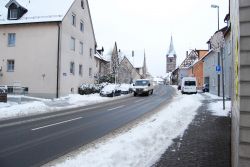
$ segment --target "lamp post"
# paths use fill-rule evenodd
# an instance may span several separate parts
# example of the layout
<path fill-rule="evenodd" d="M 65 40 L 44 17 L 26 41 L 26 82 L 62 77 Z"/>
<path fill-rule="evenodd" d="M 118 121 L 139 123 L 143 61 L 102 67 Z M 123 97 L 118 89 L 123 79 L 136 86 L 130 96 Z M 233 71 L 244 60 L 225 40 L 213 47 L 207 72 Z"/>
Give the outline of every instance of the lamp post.
<path fill-rule="evenodd" d="M 220 64 L 221 64 L 222 80 L 222 86 L 223 102 L 223 110 L 225 110 L 225 97 L 224 82 L 224 74 L 223 59 L 223 47 L 218 53 L 218 66 L 220 66 Z M 217 8 L 218 22 L 218 33 L 219 31 L 219 6 L 217 5 L 212 4 L 211 7 L 212 8 Z M 218 96 L 220 96 L 220 75 L 218 72 Z M 224 38 L 222 34 L 223 42 L 221 43 L 224 43 Z M 221 63 L 220 62 L 220 55 L 221 57 Z"/>
<path fill-rule="evenodd" d="M 217 8 L 218 23 L 218 32 L 219 30 L 219 6 L 217 5 L 212 4 L 211 7 L 212 8 Z M 220 74 L 218 73 L 217 81 L 219 82 L 217 82 L 218 88 L 218 96 L 220 96 Z M 219 54 L 221 53 L 218 52 L 218 57 L 217 58 L 218 62 L 218 66 L 220 66 L 220 55 Z"/>
<path fill-rule="evenodd" d="M 218 14 L 217 13 L 218 17 L 218 31 L 219 29 L 219 6 L 217 5 L 212 4 L 211 7 L 212 8 L 217 8 L 217 12 Z"/>

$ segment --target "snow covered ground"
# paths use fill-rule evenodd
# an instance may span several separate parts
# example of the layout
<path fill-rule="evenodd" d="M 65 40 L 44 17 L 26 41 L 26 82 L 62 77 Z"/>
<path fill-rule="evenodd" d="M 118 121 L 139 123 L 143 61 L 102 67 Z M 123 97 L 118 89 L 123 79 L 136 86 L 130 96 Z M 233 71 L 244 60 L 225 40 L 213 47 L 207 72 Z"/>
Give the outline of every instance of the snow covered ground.
<path fill-rule="evenodd" d="M 130 95 L 124 95 L 111 98 L 107 97 L 102 97 L 98 94 L 84 95 L 75 94 L 71 94 L 71 95 L 57 99 L 50 100 L 48 99 L 35 98 L 26 96 L 22 96 L 8 95 L 8 98 L 15 99 L 11 101 L 8 101 L 8 103 L 0 103 L 0 120 L 2 119 L 6 119 L 16 117 L 20 117 L 30 115 L 38 114 L 48 112 L 57 111 L 63 109 L 70 108 L 74 108 L 82 106 L 104 102 L 109 101 L 116 99 L 121 98 L 128 96 L 132 96 Z M 25 99 L 24 102 L 19 103 L 19 102 L 21 98 Z"/>
<path fill-rule="evenodd" d="M 231 101 L 227 100 L 225 100 L 225 110 L 223 110 L 223 101 L 222 99 L 224 98 L 208 93 L 205 94 L 209 96 L 209 98 L 216 100 L 220 100 L 209 104 L 209 109 L 212 113 L 212 115 L 219 116 L 223 116 L 225 117 L 230 115 L 231 107 Z"/>
<path fill-rule="evenodd" d="M 133 128 L 125 132 L 109 138 L 108 140 L 101 140 L 90 147 L 84 147 L 79 149 L 76 154 L 69 154 L 44 166 L 67 167 L 85 166 L 92 167 L 101 167 L 105 166 L 112 167 L 134 167 L 143 166 L 148 167 L 152 166 L 172 143 L 175 137 L 182 136 L 185 130 L 194 118 L 196 114 L 196 110 L 201 106 L 201 102 L 204 98 L 201 94 L 193 95 L 182 95 L 179 93 L 169 105 L 165 106 L 165 108 L 141 122 Z"/>

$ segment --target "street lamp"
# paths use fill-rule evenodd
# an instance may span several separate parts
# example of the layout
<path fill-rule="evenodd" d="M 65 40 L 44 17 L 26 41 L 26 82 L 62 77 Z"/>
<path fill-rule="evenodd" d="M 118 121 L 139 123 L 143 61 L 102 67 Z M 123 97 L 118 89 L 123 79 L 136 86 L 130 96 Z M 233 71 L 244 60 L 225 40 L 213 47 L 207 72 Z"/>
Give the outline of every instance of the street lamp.
<path fill-rule="evenodd" d="M 219 30 L 219 6 L 217 5 L 212 4 L 211 7 L 212 8 L 217 8 L 218 18 L 218 32 Z M 217 78 L 218 84 L 217 82 L 218 88 L 218 96 L 220 96 L 220 75 L 218 72 L 218 78 L 217 76 L 218 80 Z M 220 66 L 220 56 L 218 51 L 218 59 L 217 57 L 218 61 L 218 66 Z"/>
<path fill-rule="evenodd" d="M 221 64 L 222 78 L 222 85 L 223 101 L 223 110 L 225 110 L 225 95 L 224 90 L 225 92 L 224 87 L 224 74 L 223 59 L 223 54 L 221 54 L 221 62 L 220 64 L 220 56 L 220 52 L 218 52 L 218 66 L 221 66 L 219 65 Z M 212 8 L 217 8 L 218 16 L 218 33 L 219 31 L 219 6 L 217 5 L 212 4 L 211 7 Z M 218 74 L 218 96 L 220 96 L 220 74 Z M 223 51 L 222 49 L 221 51 Z"/>
<path fill-rule="evenodd" d="M 217 8 L 218 16 L 218 31 L 219 29 L 219 6 L 217 5 L 212 4 L 211 7 L 212 8 Z"/>

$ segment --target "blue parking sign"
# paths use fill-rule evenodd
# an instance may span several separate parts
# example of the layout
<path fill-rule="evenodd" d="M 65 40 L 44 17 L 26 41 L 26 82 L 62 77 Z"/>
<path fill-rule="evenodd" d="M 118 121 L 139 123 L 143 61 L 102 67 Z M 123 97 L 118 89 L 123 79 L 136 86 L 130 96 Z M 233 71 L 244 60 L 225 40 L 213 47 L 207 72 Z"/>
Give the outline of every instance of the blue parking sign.
<path fill-rule="evenodd" d="M 221 66 L 217 65 L 216 68 L 216 72 L 220 72 L 221 70 Z"/>

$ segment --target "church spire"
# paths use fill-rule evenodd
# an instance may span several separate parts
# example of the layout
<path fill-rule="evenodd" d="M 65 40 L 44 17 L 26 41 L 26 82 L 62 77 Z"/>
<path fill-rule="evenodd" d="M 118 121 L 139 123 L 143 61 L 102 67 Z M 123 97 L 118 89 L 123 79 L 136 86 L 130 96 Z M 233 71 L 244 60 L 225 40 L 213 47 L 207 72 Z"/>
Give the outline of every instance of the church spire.
<path fill-rule="evenodd" d="M 173 43 L 173 39 L 171 34 L 171 39 L 168 53 L 166 54 L 170 56 L 176 55 L 176 53 L 174 49 Z"/>

